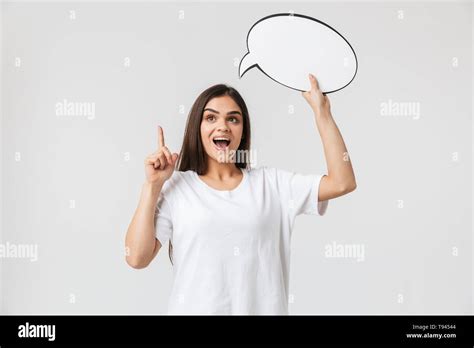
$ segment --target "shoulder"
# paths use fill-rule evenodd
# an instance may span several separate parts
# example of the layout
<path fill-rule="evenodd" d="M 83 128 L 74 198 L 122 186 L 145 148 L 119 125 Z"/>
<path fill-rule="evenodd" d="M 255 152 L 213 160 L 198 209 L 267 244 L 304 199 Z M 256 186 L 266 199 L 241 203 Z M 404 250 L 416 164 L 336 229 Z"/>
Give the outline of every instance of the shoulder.
<path fill-rule="evenodd" d="M 248 171 L 249 176 L 252 181 L 259 183 L 266 183 L 278 190 L 282 189 L 282 187 L 286 187 L 290 182 L 294 174 L 293 172 L 285 170 L 278 168 L 266 166 L 261 166 L 259 167 L 253 168 Z"/>
<path fill-rule="evenodd" d="M 193 183 L 195 172 L 190 170 L 184 172 L 182 171 L 174 171 L 170 178 L 164 183 L 161 193 L 167 197 L 171 197 L 176 190 L 181 190 L 188 186 L 194 185 Z"/>
<path fill-rule="evenodd" d="M 266 178 L 270 180 L 277 180 L 282 178 L 283 177 L 290 176 L 294 174 L 293 172 L 273 167 L 265 166 L 261 166 L 247 170 L 250 176 L 258 177 L 262 177 Z"/>

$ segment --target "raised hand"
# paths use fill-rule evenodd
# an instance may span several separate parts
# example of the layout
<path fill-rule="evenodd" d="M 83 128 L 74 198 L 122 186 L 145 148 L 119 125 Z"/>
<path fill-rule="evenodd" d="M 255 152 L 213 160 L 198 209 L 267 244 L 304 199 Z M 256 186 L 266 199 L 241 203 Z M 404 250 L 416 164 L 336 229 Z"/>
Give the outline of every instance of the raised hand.
<path fill-rule="evenodd" d="M 171 154 L 170 150 L 165 146 L 163 130 L 159 125 L 158 127 L 158 150 L 150 155 L 145 159 L 145 170 L 146 178 L 149 183 L 156 184 L 162 184 L 170 178 L 175 168 L 176 163 L 178 159 L 179 155 L 176 153 Z"/>

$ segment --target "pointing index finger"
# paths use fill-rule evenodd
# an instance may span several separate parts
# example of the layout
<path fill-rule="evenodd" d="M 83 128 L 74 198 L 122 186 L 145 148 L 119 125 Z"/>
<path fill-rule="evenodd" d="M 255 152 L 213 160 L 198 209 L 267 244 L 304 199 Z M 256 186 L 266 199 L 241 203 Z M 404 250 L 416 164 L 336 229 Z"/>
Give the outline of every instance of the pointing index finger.
<path fill-rule="evenodd" d="M 158 126 L 158 147 L 159 149 L 165 146 L 164 140 L 164 136 L 162 127 L 160 126 Z"/>

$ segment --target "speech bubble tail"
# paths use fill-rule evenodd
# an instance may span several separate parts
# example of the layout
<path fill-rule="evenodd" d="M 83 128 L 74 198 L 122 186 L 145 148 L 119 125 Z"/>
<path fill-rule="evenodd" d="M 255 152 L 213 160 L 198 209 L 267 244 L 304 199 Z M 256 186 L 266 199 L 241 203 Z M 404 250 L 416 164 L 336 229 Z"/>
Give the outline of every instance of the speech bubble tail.
<path fill-rule="evenodd" d="M 257 66 L 257 63 L 255 63 L 249 52 L 243 57 L 243 58 L 240 63 L 239 68 L 239 78 L 242 78 L 245 73 L 249 70 L 255 66 Z"/>

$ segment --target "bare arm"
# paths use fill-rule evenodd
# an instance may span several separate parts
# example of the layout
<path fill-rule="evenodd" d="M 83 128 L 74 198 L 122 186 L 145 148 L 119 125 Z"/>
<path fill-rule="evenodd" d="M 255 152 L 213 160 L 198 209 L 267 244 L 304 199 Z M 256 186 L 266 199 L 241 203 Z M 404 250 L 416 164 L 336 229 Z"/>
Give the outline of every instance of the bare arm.
<path fill-rule="evenodd" d="M 155 234 L 154 217 L 157 201 L 162 188 L 162 184 L 153 184 L 146 182 L 142 185 L 142 189 L 139 203 L 128 229 L 126 236 L 126 242 L 127 252 L 126 261 L 131 267 L 139 269 L 147 267 L 156 255 L 161 247 L 161 243 L 155 238 Z"/>
<path fill-rule="evenodd" d="M 356 186 L 355 178 L 351 162 L 342 136 L 331 114 L 331 113 L 319 115 L 315 114 L 316 123 L 322 140 L 326 160 L 328 168 L 328 175 L 322 178 L 319 189 L 319 200 L 322 201 L 335 198 L 351 192 L 355 190 Z"/>
<path fill-rule="evenodd" d="M 154 214 L 159 197 L 165 181 L 171 177 L 178 159 L 178 154 L 172 154 L 165 145 L 162 127 L 158 127 L 158 151 L 152 154 L 145 159 L 145 168 L 146 180 L 142 187 L 139 203 L 126 234 L 125 243 L 127 252 L 126 255 L 126 262 L 132 267 L 138 269 L 147 267 L 157 254 L 162 246 L 155 236 Z"/>
<path fill-rule="evenodd" d="M 319 189 L 319 200 L 322 201 L 338 197 L 353 191 L 356 189 L 356 184 L 355 177 L 349 155 L 342 136 L 331 114 L 329 98 L 321 92 L 317 79 L 312 75 L 310 76 L 311 90 L 307 92 L 303 92 L 303 95 L 310 105 L 313 111 L 317 127 L 322 140 L 326 160 L 328 169 L 328 175 L 322 178 Z"/>

